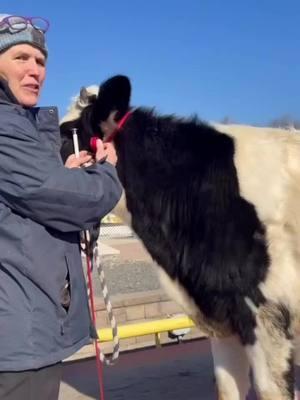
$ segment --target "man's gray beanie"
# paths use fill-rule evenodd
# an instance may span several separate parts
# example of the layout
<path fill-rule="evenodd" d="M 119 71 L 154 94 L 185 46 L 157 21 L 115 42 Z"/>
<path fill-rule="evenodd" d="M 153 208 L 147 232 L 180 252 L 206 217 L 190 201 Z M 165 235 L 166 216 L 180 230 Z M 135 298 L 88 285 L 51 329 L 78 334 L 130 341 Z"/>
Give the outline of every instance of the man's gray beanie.
<path fill-rule="evenodd" d="M 44 33 L 41 31 L 28 24 L 26 28 L 20 31 L 14 32 L 8 29 L 3 30 L 5 31 L 0 31 L 0 53 L 15 45 L 20 44 L 29 44 L 41 50 L 47 58 L 48 52 L 46 45 Z M 7 14 L 0 14 L 0 23 L 4 17 L 11 16 Z"/>

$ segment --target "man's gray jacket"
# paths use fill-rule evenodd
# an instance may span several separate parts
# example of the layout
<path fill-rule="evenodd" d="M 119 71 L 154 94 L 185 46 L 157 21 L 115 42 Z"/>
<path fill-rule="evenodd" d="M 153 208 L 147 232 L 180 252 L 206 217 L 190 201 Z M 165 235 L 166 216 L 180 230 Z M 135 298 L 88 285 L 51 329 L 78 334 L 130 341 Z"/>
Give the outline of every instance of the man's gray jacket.
<path fill-rule="evenodd" d="M 108 163 L 96 164 L 90 167 L 69 169 L 64 167 L 59 154 L 60 139 L 57 112 L 56 108 L 39 108 L 25 109 L 18 104 L 4 81 L 0 81 L 0 371 L 16 371 L 39 368 L 55 363 L 67 357 L 89 342 L 90 332 L 90 320 L 84 275 L 82 269 L 79 242 L 79 232 L 88 228 L 96 223 L 115 206 L 121 195 L 121 187 L 114 167 Z M 70 305 L 67 311 L 62 304 L 62 296 L 66 279 L 70 282 Z"/>

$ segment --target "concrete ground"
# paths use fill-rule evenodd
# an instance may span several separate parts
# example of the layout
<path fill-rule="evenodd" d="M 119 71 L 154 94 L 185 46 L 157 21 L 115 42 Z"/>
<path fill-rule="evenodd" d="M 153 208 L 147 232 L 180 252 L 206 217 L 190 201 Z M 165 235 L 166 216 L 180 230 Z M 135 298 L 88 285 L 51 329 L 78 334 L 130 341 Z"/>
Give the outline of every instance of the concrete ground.
<path fill-rule="evenodd" d="M 160 349 L 156 348 L 122 354 L 118 363 L 111 367 L 104 367 L 103 372 L 104 395 L 106 400 L 208 400 L 217 400 L 214 383 L 212 359 L 208 340 L 204 339 L 185 343 L 165 346 Z M 90 359 L 64 365 L 63 374 L 63 381 L 61 385 L 60 400 L 90 400 L 99 399 L 99 388 L 97 379 L 95 359 Z M 256 400 L 255 396 L 252 391 L 246 400 Z M 300 372 L 298 368 L 296 372 L 299 383 Z M 298 391 L 298 400 L 300 396 Z"/>
<path fill-rule="evenodd" d="M 118 363 L 112 367 L 104 367 L 103 374 L 105 400 L 152 400 L 156 399 L 177 400 L 187 399 L 192 400 L 200 399 L 215 400 L 211 358 L 207 341 L 198 341 L 177 345 L 167 346 L 160 349 L 151 349 L 122 354 Z M 60 400 L 84 400 L 99 399 L 99 389 L 97 380 L 95 360 L 86 360 L 86 361 L 65 365 L 61 390 Z"/>

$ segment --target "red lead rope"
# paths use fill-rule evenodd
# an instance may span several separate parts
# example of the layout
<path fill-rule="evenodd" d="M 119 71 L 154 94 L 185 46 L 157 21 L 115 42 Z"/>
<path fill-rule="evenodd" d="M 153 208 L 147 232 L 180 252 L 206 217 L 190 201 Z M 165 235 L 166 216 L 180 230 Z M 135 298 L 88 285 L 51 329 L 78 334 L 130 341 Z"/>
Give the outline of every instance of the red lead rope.
<path fill-rule="evenodd" d="M 96 330 L 96 313 L 94 301 L 94 296 L 92 280 L 92 270 L 91 261 L 87 251 L 86 255 L 87 273 L 88 278 L 89 296 L 90 305 L 92 320 L 95 328 Z M 104 393 L 103 370 L 102 364 L 100 360 L 100 349 L 97 338 L 94 343 L 95 344 L 96 360 L 99 387 L 100 391 L 100 400 L 105 400 Z M 87 250 L 89 245 L 86 235 L 86 234 L 84 235 L 85 239 L 85 244 Z"/>
<path fill-rule="evenodd" d="M 95 328 L 96 326 L 96 313 L 95 309 L 93 288 L 92 281 L 92 270 L 90 257 L 86 254 L 87 269 L 88 283 L 90 296 L 89 296 L 92 319 Z M 95 340 L 96 362 L 97 365 L 98 379 L 100 390 L 100 400 L 104 400 L 104 392 L 103 375 L 103 371 L 102 364 L 100 358 L 100 348 L 97 340 Z M 111 142 L 118 133 L 119 133 L 126 122 L 131 115 L 133 111 L 128 111 L 122 118 L 119 122 L 117 128 L 113 131 L 109 137 L 105 139 L 105 142 Z M 92 151 L 96 153 L 97 147 L 97 143 L 98 137 L 95 136 L 90 139 L 90 146 Z M 89 244 L 85 233 L 85 243 L 87 249 Z"/>
<path fill-rule="evenodd" d="M 122 118 L 119 122 L 116 129 L 105 139 L 105 142 L 112 142 L 115 137 L 121 130 L 131 115 L 132 113 L 132 111 L 128 111 Z"/>
<path fill-rule="evenodd" d="M 103 141 L 108 142 L 112 142 L 116 135 L 120 132 L 127 121 L 133 112 L 134 111 L 128 111 L 122 118 L 117 125 L 117 128 Z M 97 144 L 96 143 L 98 139 L 97 135 L 90 138 L 90 147 L 93 152 L 96 152 L 97 148 Z"/>

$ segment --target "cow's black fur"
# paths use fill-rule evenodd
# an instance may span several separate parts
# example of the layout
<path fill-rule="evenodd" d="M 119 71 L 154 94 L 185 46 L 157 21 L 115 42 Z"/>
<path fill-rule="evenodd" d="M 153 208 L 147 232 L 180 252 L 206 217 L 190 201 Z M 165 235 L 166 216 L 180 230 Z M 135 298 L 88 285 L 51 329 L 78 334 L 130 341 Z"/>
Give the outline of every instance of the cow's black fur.
<path fill-rule="evenodd" d="M 179 281 L 207 319 L 221 324 L 238 334 L 243 344 L 253 344 L 255 340 L 255 319 L 253 313 L 244 301 L 247 296 L 257 306 L 265 300 L 258 286 L 265 279 L 269 264 L 265 235 L 265 228 L 259 220 L 254 206 L 241 197 L 234 159 L 235 145 L 231 137 L 196 119 L 181 119 L 174 116 L 160 116 L 152 110 L 140 108 L 135 110 L 115 140 L 118 157 L 117 169 L 126 195 L 127 206 L 132 218 L 132 226 L 153 258 L 167 273 L 172 279 Z M 128 79 L 120 76 L 111 79 L 101 86 L 98 98 L 82 115 L 78 120 L 62 125 L 61 129 L 63 140 L 62 153 L 64 157 L 73 152 L 68 130 L 71 124 L 78 128 L 83 148 L 88 148 L 89 136 L 94 134 L 101 121 L 105 121 L 112 111 L 118 111 L 120 118 L 129 107 Z M 123 89 L 118 92 L 120 85 Z"/>
<path fill-rule="evenodd" d="M 132 216 L 132 227 L 141 239 L 149 252 L 158 264 L 162 266 L 171 278 L 179 281 L 207 318 L 223 324 L 230 322 L 230 328 L 239 334 L 244 343 L 254 343 L 253 327 L 255 326 L 253 315 L 243 299 L 248 296 L 257 306 L 263 299 L 257 285 L 264 279 L 269 262 L 264 237 L 264 228 L 258 219 L 254 207 L 240 197 L 237 177 L 233 161 L 234 145 L 232 139 L 197 121 L 180 121 L 173 117 L 159 117 L 150 111 L 137 110 L 115 141 L 118 157 L 118 171 L 125 190 L 128 209 Z"/>

